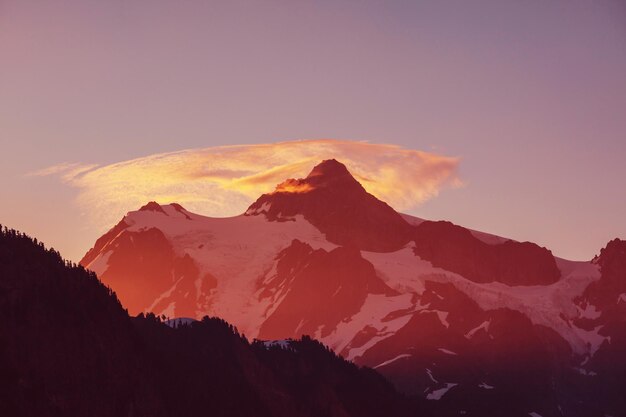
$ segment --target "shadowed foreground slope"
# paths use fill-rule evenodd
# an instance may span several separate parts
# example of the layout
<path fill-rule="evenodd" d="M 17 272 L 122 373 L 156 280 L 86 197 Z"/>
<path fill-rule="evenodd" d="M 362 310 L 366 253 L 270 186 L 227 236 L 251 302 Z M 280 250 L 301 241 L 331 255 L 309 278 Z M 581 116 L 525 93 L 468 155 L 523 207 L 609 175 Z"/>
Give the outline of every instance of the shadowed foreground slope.
<path fill-rule="evenodd" d="M 250 343 L 232 326 L 217 318 L 206 318 L 199 322 L 175 328 L 168 327 L 153 316 L 130 318 L 113 292 L 100 283 L 95 274 L 64 261 L 58 253 L 15 231 L 5 230 L 0 233 L 0 404 L 0 415 L 21 416 L 299 416 L 386 416 L 420 415 L 414 404 L 395 391 L 390 384 L 373 370 L 358 367 L 338 357 L 318 342 L 306 337 L 289 343 L 287 347 L 267 347 L 261 342 Z"/>

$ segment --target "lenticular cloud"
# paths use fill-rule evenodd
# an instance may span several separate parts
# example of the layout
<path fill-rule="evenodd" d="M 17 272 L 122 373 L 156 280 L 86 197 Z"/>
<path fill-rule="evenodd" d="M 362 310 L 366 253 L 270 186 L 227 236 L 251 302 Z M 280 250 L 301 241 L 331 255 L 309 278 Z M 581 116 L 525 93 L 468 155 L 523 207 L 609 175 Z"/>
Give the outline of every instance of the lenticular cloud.
<path fill-rule="evenodd" d="M 354 176 L 368 191 L 400 211 L 410 209 L 435 196 L 443 187 L 460 185 L 457 174 L 458 158 L 402 148 L 394 145 L 338 140 L 307 140 L 262 144 L 213 147 L 158 154 L 104 166 L 96 166 L 88 164 L 66 163 L 44 169 L 32 175 L 57 175 L 66 183 L 79 189 L 78 202 L 100 228 L 109 227 L 129 210 L 134 210 L 149 201 L 163 203 L 178 202 L 191 211 L 211 216 L 229 216 L 242 213 L 252 201 L 262 194 L 273 190 L 276 185 L 286 179 L 303 177 L 321 160 L 334 158 L 345 164 Z"/>

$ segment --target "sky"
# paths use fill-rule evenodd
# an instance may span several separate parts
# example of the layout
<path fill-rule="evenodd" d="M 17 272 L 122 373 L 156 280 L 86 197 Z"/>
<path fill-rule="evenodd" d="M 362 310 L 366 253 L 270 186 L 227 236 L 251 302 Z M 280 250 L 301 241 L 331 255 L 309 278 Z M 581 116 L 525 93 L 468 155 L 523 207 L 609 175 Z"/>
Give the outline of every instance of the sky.
<path fill-rule="evenodd" d="M 301 174 L 319 158 L 334 152 L 369 182 L 366 188 L 400 210 L 423 218 L 449 220 L 464 226 L 546 246 L 560 257 L 588 261 L 612 238 L 626 236 L 626 4 L 622 0 L 486 1 L 241 1 L 85 0 L 60 1 L 0 0 L 0 223 L 32 234 L 77 262 L 101 234 L 153 191 L 159 199 L 180 197 L 203 215 L 235 215 L 256 197 L 246 178 L 269 173 Z M 203 161 L 184 176 L 172 170 L 182 152 L 186 161 Z M 237 172 L 208 179 L 203 169 L 215 166 Z M 174 189 L 153 188 L 160 175 L 176 185 Z M 271 182 L 263 181 L 258 192 L 267 192 Z M 262 148 L 261 157 L 249 157 Z"/>

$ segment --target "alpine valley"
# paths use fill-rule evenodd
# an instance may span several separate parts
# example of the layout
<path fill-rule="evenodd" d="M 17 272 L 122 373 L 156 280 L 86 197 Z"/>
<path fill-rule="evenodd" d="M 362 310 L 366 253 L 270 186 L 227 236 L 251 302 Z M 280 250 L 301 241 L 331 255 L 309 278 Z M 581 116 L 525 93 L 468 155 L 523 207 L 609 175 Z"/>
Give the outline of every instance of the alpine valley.
<path fill-rule="evenodd" d="M 448 416 L 626 416 L 626 241 L 614 239 L 589 262 L 576 262 L 557 258 L 546 248 L 472 230 L 444 221 L 430 221 L 402 214 L 367 192 L 342 163 L 327 159 L 315 167 L 306 178 L 285 180 L 271 193 L 260 196 L 243 214 L 228 218 L 211 218 L 192 213 L 176 203 L 163 205 L 152 202 L 128 214 L 96 242 L 80 262 L 115 292 L 130 315 L 149 313 L 170 318 L 200 319 L 206 315 L 219 317 L 234 325 L 243 336 L 290 349 L 305 335 L 318 340 L 346 360 L 375 369 L 419 406 L 419 415 Z"/>

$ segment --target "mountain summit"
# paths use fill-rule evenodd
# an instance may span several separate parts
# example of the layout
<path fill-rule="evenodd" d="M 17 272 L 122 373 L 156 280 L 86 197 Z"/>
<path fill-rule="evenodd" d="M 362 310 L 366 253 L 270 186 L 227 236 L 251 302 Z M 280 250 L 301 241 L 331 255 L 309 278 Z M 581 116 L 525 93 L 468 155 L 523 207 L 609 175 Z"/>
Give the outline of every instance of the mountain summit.
<path fill-rule="evenodd" d="M 359 192 L 365 191 L 361 185 L 350 173 L 345 165 L 333 159 L 323 161 L 314 167 L 312 171 L 303 179 L 288 179 L 277 185 L 273 193 L 303 193 L 322 188 L 328 188 L 341 189 L 344 191 L 351 190 Z"/>
<path fill-rule="evenodd" d="M 408 242 L 411 227 L 393 208 L 367 192 L 348 170 L 345 165 L 332 158 L 322 162 L 313 168 L 305 179 L 289 179 L 278 185 L 274 192 L 263 195 L 253 203 L 245 213 L 247 215 L 264 215 L 271 221 L 289 221 L 300 215 L 325 234 L 328 240 L 339 245 L 352 245 L 364 250 L 381 251 L 390 251 L 398 249 Z"/>
<path fill-rule="evenodd" d="M 331 159 L 323 161 L 314 167 L 305 180 L 314 187 L 326 187 L 340 184 L 344 186 L 360 186 L 348 170 L 346 166 L 340 162 L 334 159 Z"/>

